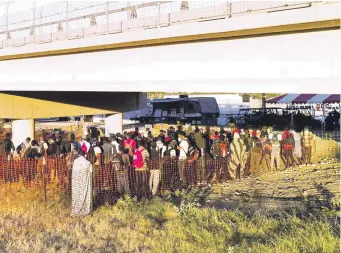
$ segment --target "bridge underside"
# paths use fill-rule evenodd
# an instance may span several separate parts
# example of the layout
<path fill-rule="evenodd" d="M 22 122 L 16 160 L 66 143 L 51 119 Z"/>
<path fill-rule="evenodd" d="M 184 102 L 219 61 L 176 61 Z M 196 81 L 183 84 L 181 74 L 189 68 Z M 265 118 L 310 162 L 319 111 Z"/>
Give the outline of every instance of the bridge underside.
<path fill-rule="evenodd" d="M 84 115 L 107 114 L 112 114 L 121 113 L 132 110 L 136 110 L 142 107 L 146 101 L 146 93 L 130 92 L 72 92 L 50 91 L 28 91 L 22 92 L 18 91 L 0 92 L 0 118 L 19 119 L 30 119 L 56 117 L 79 116 Z"/>

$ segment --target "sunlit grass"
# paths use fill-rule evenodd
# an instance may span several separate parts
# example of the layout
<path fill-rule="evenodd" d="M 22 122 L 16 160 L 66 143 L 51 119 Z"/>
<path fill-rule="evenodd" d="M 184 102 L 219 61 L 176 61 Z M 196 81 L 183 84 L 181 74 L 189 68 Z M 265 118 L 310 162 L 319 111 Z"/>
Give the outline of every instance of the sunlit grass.
<path fill-rule="evenodd" d="M 0 252 L 166 252 L 182 252 L 186 253 L 195 252 L 291 252 L 339 252 L 339 225 L 331 224 L 322 218 L 313 217 L 305 219 L 299 219 L 294 216 L 275 218 L 265 215 L 246 216 L 235 210 L 217 210 L 210 208 L 202 208 L 196 202 L 184 201 L 179 205 L 175 205 L 169 200 L 157 198 L 142 202 L 137 202 L 133 199 L 119 200 L 115 206 L 103 206 L 94 211 L 90 216 L 78 218 L 71 218 L 69 203 L 65 197 L 53 193 L 53 189 L 48 189 L 48 202 L 44 203 L 41 192 L 36 189 L 31 189 L 26 192 L 12 188 L 12 193 L 2 196 L 0 207 Z"/>

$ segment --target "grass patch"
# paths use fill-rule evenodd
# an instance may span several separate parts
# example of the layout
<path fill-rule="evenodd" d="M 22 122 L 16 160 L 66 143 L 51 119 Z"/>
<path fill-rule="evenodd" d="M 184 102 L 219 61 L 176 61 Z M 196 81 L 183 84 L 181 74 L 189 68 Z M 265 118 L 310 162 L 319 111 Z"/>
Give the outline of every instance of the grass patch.
<path fill-rule="evenodd" d="M 12 194 L 4 195 L 0 202 L 0 252 L 163 252 L 167 253 L 180 252 L 188 253 L 209 252 L 278 252 L 283 253 L 310 252 L 339 252 L 339 225 L 328 222 L 327 215 L 313 216 L 302 220 L 291 214 L 278 218 L 262 214 L 247 216 L 235 210 L 218 210 L 211 208 L 200 207 L 199 201 L 194 198 L 191 192 L 177 194 L 183 197 L 180 204 L 170 198 L 166 199 L 157 198 L 140 202 L 130 198 L 119 200 L 115 206 L 105 205 L 95 210 L 92 215 L 80 218 L 71 218 L 69 201 L 59 194 L 49 194 L 49 200 L 46 204 L 34 194 L 35 189 L 29 189 L 30 192 L 16 192 L 15 199 Z"/>

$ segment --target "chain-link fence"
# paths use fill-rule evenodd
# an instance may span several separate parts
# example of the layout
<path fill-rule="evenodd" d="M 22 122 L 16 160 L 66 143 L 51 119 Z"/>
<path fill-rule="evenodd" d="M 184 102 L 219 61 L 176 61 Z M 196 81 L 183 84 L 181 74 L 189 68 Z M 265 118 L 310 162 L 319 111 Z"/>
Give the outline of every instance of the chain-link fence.
<path fill-rule="evenodd" d="M 129 30 L 140 29 L 148 29 L 182 23 L 219 19 L 262 12 L 266 13 L 271 12 L 301 8 L 305 8 L 315 4 L 325 4 L 334 2 L 310 1 L 242 1 L 238 2 L 220 1 L 122 1 L 115 2 L 111 1 L 87 1 L 83 2 L 77 1 L 58 1 L 47 4 L 42 1 L 28 2 L 24 4 L 21 2 L 14 1 L 0 5 L 0 44 L 0 48 L 21 46 L 33 43 L 46 43 L 66 39 L 76 39 L 94 35 L 118 33 Z"/>

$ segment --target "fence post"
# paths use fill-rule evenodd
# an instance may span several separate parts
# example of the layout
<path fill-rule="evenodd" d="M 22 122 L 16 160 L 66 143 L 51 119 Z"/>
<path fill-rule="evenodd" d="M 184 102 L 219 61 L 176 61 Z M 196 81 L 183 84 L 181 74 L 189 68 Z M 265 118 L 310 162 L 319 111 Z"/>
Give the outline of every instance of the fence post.
<path fill-rule="evenodd" d="M 160 28 L 161 20 L 161 6 L 160 1 L 157 2 L 158 10 L 158 28 Z"/>
<path fill-rule="evenodd" d="M 46 172 L 46 159 L 44 156 L 43 161 L 43 178 L 42 176 L 43 180 L 43 184 L 44 196 L 44 200 L 46 203 L 47 199 L 46 186 L 45 180 Z"/>
<path fill-rule="evenodd" d="M 66 30 L 68 36 L 69 28 L 69 6 L 68 1 L 64 2 L 66 3 Z"/>
<path fill-rule="evenodd" d="M 232 14 L 232 4 L 229 0 L 227 3 L 227 4 L 226 8 L 227 6 L 226 16 L 227 18 L 231 18 Z"/>
<path fill-rule="evenodd" d="M 106 4 L 106 27 L 108 34 L 109 32 L 109 1 L 107 1 Z"/>
<path fill-rule="evenodd" d="M 9 21 L 8 17 L 9 13 L 9 4 L 11 3 L 7 3 L 6 6 L 5 14 L 6 18 L 6 46 L 8 46 L 8 40 L 10 39 L 9 26 Z"/>
<path fill-rule="evenodd" d="M 36 41 L 36 33 L 35 28 L 36 30 L 35 25 L 36 16 L 35 18 L 36 14 L 36 3 L 37 2 L 33 1 L 33 25 L 32 29 L 33 35 L 32 33 L 33 37 L 33 43 L 37 42 Z"/>

